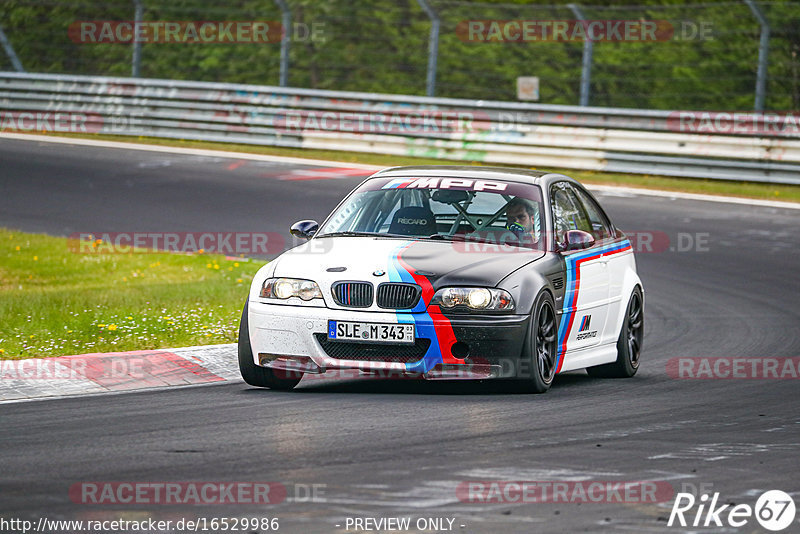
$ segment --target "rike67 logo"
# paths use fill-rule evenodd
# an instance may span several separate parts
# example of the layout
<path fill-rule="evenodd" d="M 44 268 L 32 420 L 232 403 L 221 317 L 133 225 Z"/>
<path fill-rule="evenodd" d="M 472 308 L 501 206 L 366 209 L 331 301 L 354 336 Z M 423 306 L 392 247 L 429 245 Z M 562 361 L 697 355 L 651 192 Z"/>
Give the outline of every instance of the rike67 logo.
<path fill-rule="evenodd" d="M 726 524 L 731 527 L 737 528 L 745 526 L 755 517 L 756 521 L 765 529 L 771 531 L 781 531 L 789 527 L 794 521 L 796 513 L 795 504 L 791 496 L 780 490 L 770 490 L 763 493 L 758 499 L 754 507 L 747 504 L 723 504 L 719 502 L 719 493 L 715 492 L 710 498 L 708 494 L 702 494 L 698 499 L 691 493 L 677 493 L 667 525 L 672 526 L 691 527 L 722 527 Z"/>

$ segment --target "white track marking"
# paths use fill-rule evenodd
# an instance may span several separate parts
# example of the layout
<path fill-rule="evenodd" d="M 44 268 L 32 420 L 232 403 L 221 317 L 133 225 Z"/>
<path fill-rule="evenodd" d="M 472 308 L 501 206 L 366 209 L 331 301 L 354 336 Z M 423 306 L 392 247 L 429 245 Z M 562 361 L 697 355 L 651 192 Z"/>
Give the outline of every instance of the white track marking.
<path fill-rule="evenodd" d="M 751 206 L 768 207 L 790 209 L 800 209 L 800 203 L 745 198 L 700 194 L 625 187 L 620 186 L 598 185 L 587 184 L 587 188 L 597 192 L 621 196 L 633 196 L 640 195 L 655 196 L 676 199 L 680 199 L 750 205 Z"/>
<path fill-rule="evenodd" d="M 382 170 L 384 166 L 300 158 L 227 151 L 189 148 L 111 141 L 105 141 L 77 138 L 36 135 L 1 133 L 0 139 L 5 138 L 41 142 L 95 147 L 145 151 L 165 153 L 226 158 L 245 160 L 285 163 L 293 164 L 345 168 L 352 169 L 356 168 L 372 171 Z"/>
<path fill-rule="evenodd" d="M 382 166 L 313 159 L 224 151 L 164 146 L 134 143 L 39 135 L 2 133 L 0 139 L 4 138 L 52 143 L 108 148 L 113 148 L 201 156 L 207 156 L 233 159 L 331 167 L 377 171 L 387 167 Z M 800 209 L 800 203 L 689 193 L 617 186 L 587 184 L 589 189 L 607 194 L 628 195 L 641 195 L 702 201 L 788 209 Z M 443 160 L 443 163 L 454 163 Z"/>

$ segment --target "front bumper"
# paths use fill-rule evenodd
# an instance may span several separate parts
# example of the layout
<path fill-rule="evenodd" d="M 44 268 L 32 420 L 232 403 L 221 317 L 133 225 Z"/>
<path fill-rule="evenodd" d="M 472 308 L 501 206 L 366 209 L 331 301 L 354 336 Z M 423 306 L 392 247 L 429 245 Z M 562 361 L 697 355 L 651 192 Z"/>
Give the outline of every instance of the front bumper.
<path fill-rule="evenodd" d="M 391 376 L 420 376 L 427 379 L 482 379 L 514 376 L 528 329 L 529 315 L 496 315 L 443 316 L 436 308 L 428 313 L 371 312 L 313 307 L 268 304 L 257 300 L 250 300 L 248 317 L 251 347 L 256 364 L 280 370 L 319 374 L 332 370 L 354 370 L 361 373 Z M 328 320 L 395 323 L 400 322 L 413 322 L 416 328 L 417 342 L 415 347 L 337 342 L 326 342 Z"/>

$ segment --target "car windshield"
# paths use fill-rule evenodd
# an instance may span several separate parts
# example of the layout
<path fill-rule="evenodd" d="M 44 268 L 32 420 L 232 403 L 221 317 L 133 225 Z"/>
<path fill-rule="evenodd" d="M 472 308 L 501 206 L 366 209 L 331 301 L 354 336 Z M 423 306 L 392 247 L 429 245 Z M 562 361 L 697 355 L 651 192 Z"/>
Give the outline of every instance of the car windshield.
<path fill-rule="evenodd" d="M 460 178 L 410 178 L 375 178 L 364 183 L 341 204 L 317 233 L 317 237 L 373 235 L 391 237 L 443 240 L 470 240 L 539 248 L 543 246 L 543 213 L 541 190 L 533 184 Z"/>

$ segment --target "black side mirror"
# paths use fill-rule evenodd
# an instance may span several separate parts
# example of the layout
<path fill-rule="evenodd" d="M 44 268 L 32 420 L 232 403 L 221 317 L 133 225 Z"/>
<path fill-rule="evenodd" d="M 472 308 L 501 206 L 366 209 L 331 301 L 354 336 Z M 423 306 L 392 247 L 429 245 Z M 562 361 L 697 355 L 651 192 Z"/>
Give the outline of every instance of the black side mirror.
<path fill-rule="evenodd" d="M 318 229 L 318 223 L 313 220 L 302 220 L 293 224 L 290 228 L 290 232 L 293 236 L 304 239 L 311 239 Z"/>
<path fill-rule="evenodd" d="M 589 248 L 595 244 L 595 240 L 593 236 L 587 232 L 579 230 L 570 230 L 564 233 L 564 242 L 560 245 L 561 251 L 566 251 L 579 250 Z"/>

